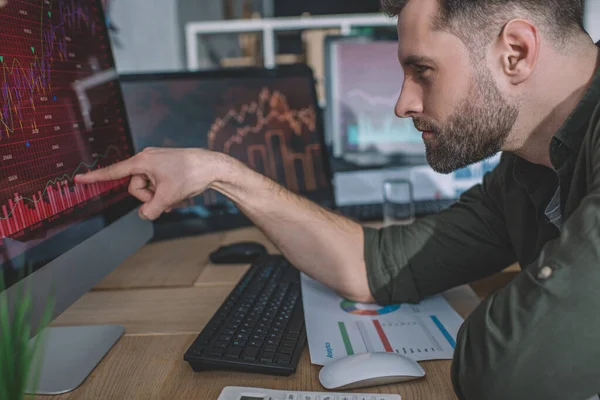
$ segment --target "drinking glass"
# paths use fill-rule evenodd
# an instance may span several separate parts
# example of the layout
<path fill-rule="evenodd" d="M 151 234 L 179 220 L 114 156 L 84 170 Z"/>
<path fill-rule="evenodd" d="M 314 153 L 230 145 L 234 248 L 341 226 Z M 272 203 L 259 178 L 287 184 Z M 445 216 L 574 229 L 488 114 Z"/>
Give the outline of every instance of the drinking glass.
<path fill-rule="evenodd" d="M 384 226 L 409 223 L 413 221 L 415 217 L 415 209 L 413 197 L 413 186 L 410 180 L 402 179 L 390 179 L 383 182 L 383 212 Z"/>

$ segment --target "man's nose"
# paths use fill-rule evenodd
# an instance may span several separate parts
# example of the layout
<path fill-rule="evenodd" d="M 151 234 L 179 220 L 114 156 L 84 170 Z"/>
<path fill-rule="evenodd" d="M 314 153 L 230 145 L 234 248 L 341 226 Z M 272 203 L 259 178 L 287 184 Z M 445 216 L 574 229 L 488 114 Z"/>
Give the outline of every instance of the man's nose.
<path fill-rule="evenodd" d="M 422 94 L 418 87 L 410 82 L 405 82 L 395 107 L 395 114 L 400 118 L 410 118 L 419 115 L 423 113 L 423 109 Z"/>

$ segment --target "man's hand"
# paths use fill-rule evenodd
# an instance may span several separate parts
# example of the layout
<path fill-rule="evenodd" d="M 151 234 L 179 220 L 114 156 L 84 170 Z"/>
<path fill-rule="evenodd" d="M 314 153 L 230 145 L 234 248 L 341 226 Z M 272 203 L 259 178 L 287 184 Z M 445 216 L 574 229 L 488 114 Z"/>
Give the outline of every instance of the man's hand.
<path fill-rule="evenodd" d="M 141 207 L 139 212 L 141 218 L 153 220 L 157 218 L 164 212 L 168 212 L 172 207 L 185 200 L 203 192 L 214 182 L 218 174 L 231 159 L 227 155 L 200 149 L 176 149 L 148 148 L 131 158 L 107 167 L 76 176 L 75 181 L 81 184 L 89 184 L 97 182 L 116 180 L 131 177 L 129 192 L 145 204 Z"/>

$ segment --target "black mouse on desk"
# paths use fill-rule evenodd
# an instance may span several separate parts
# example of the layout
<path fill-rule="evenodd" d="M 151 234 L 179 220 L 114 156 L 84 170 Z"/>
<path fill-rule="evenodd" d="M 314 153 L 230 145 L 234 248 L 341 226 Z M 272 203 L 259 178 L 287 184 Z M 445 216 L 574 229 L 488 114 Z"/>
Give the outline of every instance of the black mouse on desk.
<path fill-rule="evenodd" d="M 268 254 L 266 247 L 259 243 L 255 242 L 240 242 L 222 246 L 210 254 L 210 261 L 215 264 L 227 264 L 250 263 L 254 261 L 261 256 Z"/>

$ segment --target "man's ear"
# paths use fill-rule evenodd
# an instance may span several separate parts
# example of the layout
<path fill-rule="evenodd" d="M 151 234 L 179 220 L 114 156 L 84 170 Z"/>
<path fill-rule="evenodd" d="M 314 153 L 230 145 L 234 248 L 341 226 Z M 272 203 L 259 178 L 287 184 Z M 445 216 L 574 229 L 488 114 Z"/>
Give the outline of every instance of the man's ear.
<path fill-rule="evenodd" d="M 535 69 L 537 62 L 540 49 L 540 37 L 538 29 L 531 22 L 521 19 L 515 19 L 507 23 L 497 39 L 496 51 L 500 59 L 500 64 L 502 71 L 512 85 L 517 85 L 523 82 L 529 78 Z"/>

